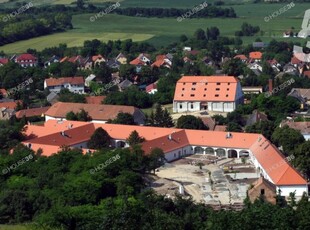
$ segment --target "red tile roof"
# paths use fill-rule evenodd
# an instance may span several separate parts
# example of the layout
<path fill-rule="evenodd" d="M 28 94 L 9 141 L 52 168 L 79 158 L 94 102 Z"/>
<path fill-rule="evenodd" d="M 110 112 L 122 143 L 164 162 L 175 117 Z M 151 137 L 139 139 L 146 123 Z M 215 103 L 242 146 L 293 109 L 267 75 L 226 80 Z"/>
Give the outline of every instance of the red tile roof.
<path fill-rule="evenodd" d="M 262 166 L 267 172 L 274 184 L 279 185 L 299 185 L 307 183 L 305 179 L 293 168 L 286 162 L 284 157 L 279 150 L 268 141 L 264 136 L 260 135 L 252 144 L 250 148 L 255 157 Z"/>
<path fill-rule="evenodd" d="M 245 55 L 241 54 L 239 55 L 237 55 L 234 57 L 235 59 L 238 58 L 242 60 L 247 60 L 248 59 Z"/>
<path fill-rule="evenodd" d="M 177 82 L 174 97 L 174 101 L 235 101 L 237 90 L 238 81 L 235 77 L 231 76 L 184 76 Z"/>
<path fill-rule="evenodd" d="M 86 98 L 86 103 L 89 104 L 97 104 L 101 105 L 103 100 L 107 97 L 105 96 L 89 96 L 87 97 Z"/>
<path fill-rule="evenodd" d="M 142 61 L 138 58 L 135 59 L 130 62 L 131 65 L 145 65 L 145 62 Z"/>
<path fill-rule="evenodd" d="M 291 64 L 295 65 L 296 64 L 302 63 L 301 59 L 300 61 L 295 55 L 291 58 Z"/>
<path fill-rule="evenodd" d="M 250 58 L 253 59 L 261 59 L 262 57 L 262 53 L 260 52 L 250 52 L 249 55 Z"/>
<path fill-rule="evenodd" d="M 227 126 L 225 125 L 216 125 L 214 129 L 214 131 L 218 131 L 225 132 L 227 128 Z"/>
<path fill-rule="evenodd" d="M 51 78 L 45 79 L 47 86 L 57 86 L 62 85 L 68 83 L 76 85 L 84 85 L 84 78 L 82 77 L 63 77 L 61 78 Z"/>
<path fill-rule="evenodd" d="M 92 61 L 94 62 L 98 59 L 104 59 L 103 56 L 99 54 L 99 55 L 92 56 Z"/>
<path fill-rule="evenodd" d="M 89 123 L 83 126 L 64 130 L 60 130 L 60 132 L 55 133 L 41 137 L 33 139 L 27 141 L 27 143 L 32 143 L 44 145 L 65 146 L 63 145 L 70 146 L 74 145 L 88 141 L 95 130 L 94 124 L 93 123 Z M 61 132 L 65 132 L 63 136 Z"/>
<path fill-rule="evenodd" d="M 23 142 L 32 144 L 32 149 L 42 147 L 43 153 L 48 155 L 56 152 L 60 145 L 66 145 L 70 146 L 85 142 L 90 138 L 95 129 L 101 127 L 106 130 L 113 139 L 124 140 L 128 137 L 133 130 L 136 130 L 140 135 L 146 139 L 142 146 L 146 153 L 150 152 L 155 146 L 163 149 L 165 153 L 170 152 L 176 149 L 190 145 L 195 146 L 206 146 L 211 147 L 226 148 L 227 150 L 236 148 L 241 149 L 250 150 L 259 163 L 266 171 L 275 185 L 305 185 L 307 182 L 297 171 L 284 160 L 284 157 L 279 150 L 268 141 L 263 135 L 258 134 L 230 132 L 231 136 L 227 139 L 227 132 L 192 130 L 139 126 L 91 123 L 70 121 L 61 121 L 49 120 L 42 127 L 30 125 L 25 131 L 27 134 L 31 134 L 33 139 Z M 61 135 L 60 131 L 65 131 L 66 137 Z M 33 138 L 34 134 L 37 134 L 38 138 Z"/>
<path fill-rule="evenodd" d="M 0 102 L 0 108 L 4 108 L 2 107 L 10 109 L 15 109 L 18 103 L 18 102 L 22 104 L 22 101 L 20 100 L 16 100 L 18 101 L 8 102 Z"/>
<path fill-rule="evenodd" d="M 304 71 L 303 74 L 305 77 L 310 78 L 310 70 L 306 70 L 308 71 Z"/>
<path fill-rule="evenodd" d="M 28 117 L 39 116 L 44 115 L 44 113 L 50 108 L 49 106 L 47 107 L 35 108 L 20 110 L 16 112 L 15 116 L 19 119 L 23 117 L 23 116 Z"/>
<path fill-rule="evenodd" d="M 36 61 L 37 59 L 34 55 L 30 54 L 25 53 L 27 54 L 22 54 L 17 57 L 16 60 L 17 61 L 22 61 L 23 59 L 23 61 L 27 60 L 31 60 Z"/>
<path fill-rule="evenodd" d="M 150 66 L 154 67 L 154 66 L 159 68 L 160 67 L 165 64 L 165 63 L 164 59 L 159 59 L 161 60 L 157 60 Z"/>
<path fill-rule="evenodd" d="M 146 87 L 146 92 L 148 93 L 152 91 L 153 89 L 157 89 L 157 84 L 155 83 L 153 83 L 147 86 Z"/>
<path fill-rule="evenodd" d="M 3 94 L 1 95 L 6 96 L 7 94 L 7 93 L 6 89 L 0 88 L 0 94 Z"/>
<path fill-rule="evenodd" d="M 9 61 L 9 59 L 5 58 L 0 58 L 0 64 L 4 64 L 3 65 L 8 63 Z"/>
<path fill-rule="evenodd" d="M 147 154 L 149 154 L 154 148 L 158 148 L 162 149 L 165 153 L 172 151 L 179 148 L 185 147 L 189 145 L 189 143 L 185 130 L 180 130 L 182 131 L 173 132 L 167 136 L 160 137 L 146 142 L 142 143 L 142 150 Z"/>
<path fill-rule="evenodd" d="M 48 116 L 59 118 L 65 118 L 67 113 L 71 111 L 75 113 L 79 112 L 83 109 L 91 116 L 93 120 L 97 120 L 106 121 L 110 119 L 115 119 L 119 112 L 128 113 L 129 113 L 133 115 L 137 109 L 138 108 L 136 108 L 132 106 L 110 105 L 103 104 L 99 105 L 95 104 L 71 103 L 58 102 L 51 106 L 51 107 L 45 114 Z"/>

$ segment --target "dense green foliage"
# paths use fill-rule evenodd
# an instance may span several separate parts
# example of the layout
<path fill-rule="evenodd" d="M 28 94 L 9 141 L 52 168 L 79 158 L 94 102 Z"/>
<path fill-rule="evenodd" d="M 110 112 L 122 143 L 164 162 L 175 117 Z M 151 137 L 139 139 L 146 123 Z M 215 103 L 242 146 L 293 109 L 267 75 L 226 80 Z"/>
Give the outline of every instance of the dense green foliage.
<path fill-rule="evenodd" d="M 177 121 L 177 128 L 190 129 L 207 130 L 210 128 L 206 126 L 201 119 L 202 118 L 198 118 L 192 115 L 182 115 Z"/>
<path fill-rule="evenodd" d="M 112 120 L 111 119 L 106 123 L 119 124 L 130 125 L 134 125 L 137 123 L 135 123 L 133 115 L 132 115 L 129 113 L 124 113 L 120 112 L 122 113 L 118 113 L 116 118 Z"/>
<path fill-rule="evenodd" d="M 155 109 L 155 114 L 153 110 L 152 111 L 150 115 L 146 117 L 146 125 L 157 127 L 173 127 L 174 125 L 174 123 L 171 116 L 166 108 L 164 110 L 160 104 L 156 104 Z"/>
<path fill-rule="evenodd" d="M 1 157 L 0 162 L 1 168 L 6 168 L 29 154 L 33 154 L 33 159 L 1 177 L 0 210 L 0 223 L 19 223 L 31 221 L 40 226 L 75 230 L 90 229 L 137 229 L 169 229 L 277 229 L 308 229 L 310 225 L 310 203 L 306 197 L 296 204 L 296 211 L 290 206 L 281 207 L 277 205 L 272 205 L 259 200 L 253 204 L 247 203 L 245 209 L 239 212 L 229 211 L 216 212 L 202 204 L 196 204 L 192 201 L 178 197 L 173 200 L 156 195 L 148 189 L 144 190 L 147 186 L 143 180 L 142 175 L 134 170 L 139 166 L 151 170 L 161 164 L 161 150 L 154 150 L 152 157 L 139 158 L 139 150 L 135 148 L 136 154 L 130 153 L 128 149 L 118 149 L 114 151 L 105 150 L 89 155 L 82 155 L 81 151 L 64 149 L 58 154 L 48 158 L 37 156 L 25 147 L 19 146 L 15 151 L 13 155 Z M 112 162 L 100 168 L 99 164 L 104 162 Z M 108 161 L 114 157 L 114 161 Z M 115 158 L 118 154 L 120 158 Z"/>
<path fill-rule="evenodd" d="M 92 136 L 91 137 L 87 145 L 88 148 L 93 149 L 100 149 L 109 147 L 111 144 L 111 138 L 107 132 L 103 129 L 101 127 L 97 129 L 96 129 Z"/>
<path fill-rule="evenodd" d="M 75 113 L 71 111 L 66 114 L 66 120 L 81 121 L 91 121 L 92 119 L 88 114 L 88 112 L 83 109 L 82 108 L 79 112 Z"/>
<path fill-rule="evenodd" d="M 129 136 L 126 141 L 127 141 L 130 146 L 132 146 L 136 145 L 145 141 L 145 139 L 144 138 L 139 136 L 139 134 L 135 129 L 134 132 L 133 130 Z"/>

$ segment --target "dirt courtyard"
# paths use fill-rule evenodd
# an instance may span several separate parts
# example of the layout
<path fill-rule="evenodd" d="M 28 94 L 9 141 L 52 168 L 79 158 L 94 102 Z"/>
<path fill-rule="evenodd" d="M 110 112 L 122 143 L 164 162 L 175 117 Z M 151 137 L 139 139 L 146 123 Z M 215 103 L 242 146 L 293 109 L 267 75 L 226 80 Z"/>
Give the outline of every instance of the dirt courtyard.
<path fill-rule="evenodd" d="M 229 158 L 215 160 L 216 158 L 212 156 L 200 155 L 196 154 L 164 165 L 157 170 L 156 175 L 159 179 L 154 181 L 152 187 L 156 192 L 169 197 L 173 197 L 173 193 L 179 193 L 191 196 L 195 202 L 200 202 L 213 205 L 241 204 L 246 197 L 246 193 L 249 187 L 259 176 L 254 168 L 254 166 L 249 163 L 242 163 L 240 159 Z M 232 168 L 235 170 L 227 170 Z"/>

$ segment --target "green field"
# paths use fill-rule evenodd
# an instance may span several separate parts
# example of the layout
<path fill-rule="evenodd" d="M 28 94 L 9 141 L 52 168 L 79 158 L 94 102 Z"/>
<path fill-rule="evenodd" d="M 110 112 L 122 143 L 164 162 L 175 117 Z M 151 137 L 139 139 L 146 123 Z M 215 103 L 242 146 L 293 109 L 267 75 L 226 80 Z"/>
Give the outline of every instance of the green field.
<path fill-rule="evenodd" d="M 217 0 L 160 0 L 87 0 L 89 1 L 84 0 L 85 3 L 91 3 L 95 5 L 99 6 L 108 2 L 120 2 L 121 7 L 148 7 L 153 8 L 157 7 L 166 8 L 191 8 L 194 6 L 204 2 L 205 1 L 208 3 L 212 3 Z M 69 5 L 74 4 L 77 0 L 32 0 L 33 5 L 37 6 L 41 6 L 55 4 L 62 4 Z M 24 0 L 18 0 L 7 2 L 9 0 L 0 0 L 0 2 L 6 2 L 5 4 L 0 5 L 0 7 L 11 7 L 9 8 L 15 7 L 17 2 L 20 3 L 24 3 Z M 238 3 L 238 4 L 242 3 L 253 2 L 250 0 L 225 0 L 226 5 L 230 3 L 234 4 Z"/>
<path fill-rule="evenodd" d="M 167 45 L 178 40 L 181 34 L 185 34 L 191 37 L 197 28 L 205 29 L 211 26 L 216 26 L 221 30 L 221 35 L 225 36 L 234 37 L 235 31 L 239 30 L 243 22 L 247 22 L 251 24 L 260 26 L 261 32 L 255 37 L 242 37 L 245 44 L 251 43 L 259 36 L 265 43 L 274 38 L 278 40 L 290 40 L 303 42 L 306 40 L 295 38 L 283 38 L 282 33 L 292 27 L 296 28 L 295 32 L 298 32 L 301 26 L 304 10 L 310 8 L 310 2 L 303 4 L 297 4 L 291 9 L 279 16 L 270 20 L 269 22 L 265 22 L 263 18 L 280 9 L 284 4 L 254 4 L 236 5 L 235 8 L 240 17 L 234 19 L 230 18 L 196 19 L 186 19 L 181 22 L 177 22 L 176 18 L 149 18 L 131 17 L 112 14 L 106 15 L 91 22 L 90 17 L 96 14 L 85 14 L 73 16 L 73 23 L 74 29 L 66 32 L 45 36 L 18 42 L 0 47 L 0 49 L 9 54 L 23 52 L 30 48 L 41 50 L 47 47 L 57 46 L 61 43 L 67 43 L 68 47 L 78 46 L 82 46 L 85 40 L 97 39 L 104 41 L 121 39 L 122 40 L 131 38 L 135 41 L 147 41 L 158 47 Z"/>

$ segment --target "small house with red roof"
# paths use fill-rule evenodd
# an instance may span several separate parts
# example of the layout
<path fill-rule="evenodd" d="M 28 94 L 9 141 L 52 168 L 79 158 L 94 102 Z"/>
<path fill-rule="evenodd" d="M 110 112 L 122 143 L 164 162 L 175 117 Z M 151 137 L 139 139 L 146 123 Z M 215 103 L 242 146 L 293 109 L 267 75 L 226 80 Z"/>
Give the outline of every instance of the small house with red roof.
<path fill-rule="evenodd" d="M 9 59 L 7 58 L 0 58 L 0 67 L 8 63 L 9 61 Z"/>
<path fill-rule="evenodd" d="M 262 52 L 257 51 L 255 52 L 250 52 L 249 54 L 250 62 L 260 62 L 262 59 L 262 54 L 263 56 Z"/>
<path fill-rule="evenodd" d="M 7 97 L 7 93 L 6 89 L 2 88 L 0 88 L 0 95 L 2 95 L 2 97 Z M 0 99 L 1 99 L 1 98 L 0 97 Z"/>
<path fill-rule="evenodd" d="M 172 65 L 172 60 L 169 59 L 167 55 L 157 55 L 156 57 L 156 61 L 150 66 L 159 68 L 161 67 L 165 67 L 170 69 Z"/>
<path fill-rule="evenodd" d="M 99 54 L 100 55 L 96 55 L 92 56 L 92 61 L 94 65 L 94 66 L 99 65 L 100 65 L 100 63 L 108 61 L 103 57 L 103 56 Z"/>
<path fill-rule="evenodd" d="M 83 77 L 63 77 L 61 78 L 51 78 L 45 79 L 44 84 L 44 89 L 46 89 L 46 88 L 51 92 L 59 93 L 61 89 L 67 89 L 71 92 L 75 93 L 84 94 L 84 86 L 85 82 Z"/>
<path fill-rule="evenodd" d="M 148 94 L 155 94 L 157 91 L 157 83 L 156 82 L 151 84 L 150 83 L 147 87 L 146 85 L 146 89 L 145 89 Z"/>
<path fill-rule="evenodd" d="M 248 59 L 245 55 L 241 54 L 237 55 L 233 58 L 235 59 L 239 59 L 244 63 L 245 63 L 249 60 Z"/>
<path fill-rule="evenodd" d="M 27 54 L 22 54 L 18 56 L 15 58 L 15 62 L 21 66 L 22 67 L 34 67 L 38 65 L 38 62 L 37 57 L 34 56 L 34 55 L 26 53 Z"/>
<path fill-rule="evenodd" d="M 16 112 L 15 117 L 16 115 L 16 118 L 20 119 L 24 117 L 25 116 L 26 118 L 37 117 L 44 117 L 45 112 L 51 107 L 49 106 L 46 107 L 34 108 L 20 110 Z"/>
<path fill-rule="evenodd" d="M 243 94 L 240 82 L 236 78 L 232 76 L 183 76 L 176 84 L 173 105 L 173 112 L 191 112 L 195 111 L 206 110 L 220 112 L 231 112 L 235 110 L 238 105 L 243 103 Z"/>

